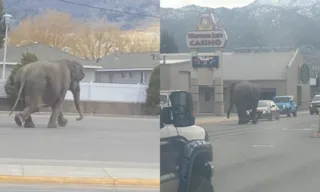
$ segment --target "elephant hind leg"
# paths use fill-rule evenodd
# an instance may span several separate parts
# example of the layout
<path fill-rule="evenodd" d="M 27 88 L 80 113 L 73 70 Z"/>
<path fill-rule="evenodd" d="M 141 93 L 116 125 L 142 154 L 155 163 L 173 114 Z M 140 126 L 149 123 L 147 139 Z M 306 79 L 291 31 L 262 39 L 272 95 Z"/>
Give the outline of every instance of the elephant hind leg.
<path fill-rule="evenodd" d="M 59 123 L 59 126 L 61 123 L 61 126 L 65 126 L 67 124 L 67 120 L 63 117 L 61 109 L 62 105 L 64 99 L 63 98 L 59 98 L 51 107 L 52 111 L 47 127 L 50 128 L 57 128 Z M 58 124 L 57 123 L 58 121 Z"/>
<path fill-rule="evenodd" d="M 67 125 L 68 121 L 68 120 L 64 118 L 62 111 L 60 111 L 60 113 L 58 117 L 58 125 L 61 127 L 65 127 Z"/>
<path fill-rule="evenodd" d="M 25 120 L 24 127 L 27 128 L 35 128 L 35 125 L 32 119 L 31 115 Z"/>
<path fill-rule="evenodd" d="M 16 124 L 20 127 L 22 127 L 22 125 L 26 125 L 28 127 L 34 127 L 34 124 L 32 120 L 31 115 L 32 113 L 37 112 L 40 110 L 42 105 L 38 104 L 38 102 L 34 102 L 37 100 L 30 101 L 26 100 L 26 105 L 25 109 L 21 112 L 17 114 L 16 114 L 14 119 Z"/>

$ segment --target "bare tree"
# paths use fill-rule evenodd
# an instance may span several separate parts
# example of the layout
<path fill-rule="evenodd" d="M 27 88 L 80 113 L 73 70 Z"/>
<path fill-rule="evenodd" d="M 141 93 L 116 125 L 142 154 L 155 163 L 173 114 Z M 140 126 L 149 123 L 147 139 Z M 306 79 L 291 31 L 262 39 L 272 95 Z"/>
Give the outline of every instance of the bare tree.
<path fill-rule="evenodd" d="M 9 43 L 12 45 L 22 45 L 31 43 L 36 42 L 43 43 L 54 47 L 61 48 L 65 47 L 67 44 L 67 40 L 70 34 L 74 33 L 74 27 L 76 23 L 72 19 L 71 15 L 67 13 L 63 13 L 52 10 L 47 10 L 44 14 L 36 16 L 32 18 L 27 18 L 20 22 L 18 26 L 12 29 L 9 34 Z"/>
<path fill-rule="evenodd" d="M 76 55 L 80 55 L 86 59 L 91 60 L 95 60 L 103 57 L 111 52 L 113 48 L 117 47 L 118 44 L 121 44 L 124 39 L 121 35 L 120 30 L 117 28 L 112 26 L 104 25 L 96 27 L 92 27 L 87 25 L 80 25 L 77 29 L 78 33 L 72 36 L 69 40 L 69 44 L 72 49 L 76 54 Z"/>

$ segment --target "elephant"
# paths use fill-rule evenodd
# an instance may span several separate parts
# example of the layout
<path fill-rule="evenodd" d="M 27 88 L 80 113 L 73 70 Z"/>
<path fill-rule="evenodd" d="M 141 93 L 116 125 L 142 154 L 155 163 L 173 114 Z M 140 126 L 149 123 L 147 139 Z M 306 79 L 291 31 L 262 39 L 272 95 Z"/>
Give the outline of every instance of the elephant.
<path fill-rule="evenodd" d="M 66 94 L 69 89 L 72 92 L 75 106 L 80 116 L 75 120 L 79 121 L 83 119 L 83 115 L 80 106 L 80 82 L 85 76 L 84 69 L 81 64 L 74 60 L 60 59 L 61 60 L 38 61 L 24 66 L 19 69 L 16 74 L 14 83 L 19 88 L 16 100 L 10 114 L 14 111 L 20 99 L 25 107 L 23 111 L 15 115 L 14 119 L 16 124 L 20 127 L 28 127 L 32 128 L 35 127 L 30 114 L 40 111 L 41 107 L 51 107 L 52 111 L 47 127 L 50 128 L 64 127 L 69 122 L 63 116 L 62 107 Z"/>
<path fill-rule="evenodd" d="M 249 123 L 250 119 L 249 115 L 247 115 L 247 110 L 252 110 L 251 115 L 252 122 L 253 124 L 257 124 L 257 108 L 260 97 L 260 92 L 256 85 L 250 82 L 246 81 L 240 81 L 242 82 L 231 83 L 230 88 L 230 105 L 227 112 L 227 117 L 229 120 L 230 114 L 230 113 L 234 104 L 235 104 L 237 109 L 238 119 L 239 119 L 238 124 L 244 124 Z"/>

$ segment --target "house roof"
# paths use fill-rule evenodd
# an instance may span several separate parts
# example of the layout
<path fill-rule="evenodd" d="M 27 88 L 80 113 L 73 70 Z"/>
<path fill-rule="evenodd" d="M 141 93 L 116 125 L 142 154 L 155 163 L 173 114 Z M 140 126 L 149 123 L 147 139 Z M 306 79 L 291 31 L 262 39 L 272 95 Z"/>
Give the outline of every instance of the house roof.
<path fill-rule="evenodd" d="M 7 49 L 7 54 L 6 61 L 9 63 L 19 63 L 23 53 L 27 52 L 36 54 L 39 60 L 49 60 L 62 59 L 66 59 L 75 60 L 82 64 L 86 68 L 102 68 L 93 61 L 86 60 L 69 54 L 58 49 L 44 44 L 38 43 L 31 43 L 33 44 L 23 45 L 25 46 L 16 47 L 8 46 Z M 4 50 L 0 48 L 0 65 L 2 65 L 3 61 Z"/>
<path fill-rule="evenodd" d="M 121 69 L 125 70 L 129 69 L 148 68 L 152 69 L 158 65 L 159 65 L 159 60 L 153 60 L 153 58 L 152 54 L 159 54 L 159 52 L 137 52 L 133 53 L 121 53 L 117 55 L 119 56 L 115 56 L 115 54 L 108 55 L 104 57 L 99 61 L 96 63 L 100 65 L 105 69 L 110 69 L 108 70 L 115 69 Z"/>
<path fill-rule="evenodd" d="M 281 80 L 285 78 L 285 73 L 286 67 L 290 67 L 291 62 L 298 52 L 299 51 L 279 52 L 269 52 L 247 53 L 235 53 L 225 52 L 223 55 L 223 78 L 226 80 Z M 167 64 L 172 64 L 184 62 L 190 62 L 191 58 L 190 53 L 183 53 L 179 54 L 166 54 Z M 199 53 L 198 56 L 205 56 L 212 55 L 212 53 Z M 161 64 L 164 61 L 160 61 Z"/>

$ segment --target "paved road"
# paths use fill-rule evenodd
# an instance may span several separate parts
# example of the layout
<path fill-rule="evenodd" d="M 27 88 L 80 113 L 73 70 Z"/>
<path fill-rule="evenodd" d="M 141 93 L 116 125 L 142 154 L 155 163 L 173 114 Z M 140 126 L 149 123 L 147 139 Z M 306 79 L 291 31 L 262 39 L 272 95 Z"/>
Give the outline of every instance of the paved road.
<path fill-rule="evenodd" d="M 319 191 L 320 187 L 318 183 L 320 178 L 320 138 L 313 138 L 309 137 L 316 131 L 318 121 L 316 116 L 305 115 L 300 115 L 295 118 L 282 118 L 278 121 L 268 122 L 269 121 L 260 122 L 256 125 L 251 124 L 245 125 L 236 125 L 236 122 L 219 125 L 210 125 L 204 126 L 209 132 L 214 148 L 214 159 L 216 170 L 213 180 L 217 192 L 290 192 L 313 191 Z"/>
<path fill-rule="evenodd" d="M 65 160 L 80 160 L 101 161 L 124 162 L 138 162 L 159 163 L 159 124 L 157 119 L 122 118 L 118 117 L 86 117 L 81 121 L 75 121 L 76 116 L 67 117 L 70 122 L 66 128 L 50 129 L 46 128 L 48 120 L 48 116 L 38 115 L 40 116 L 33 116 L 37 128 L 18 128 L 13 121 L 14 116 L 0 115 L 0 158 L 46 159 Z"/>
<path fill-rule="evenodd" d="M 109 188 L 101 186 L 102 187 L 98 187 L 78 186 L 68 186 L 48 185 L 19 185 L 13 184 L 15 185 L 5 184 L 0 184 L 0 192 L 159 192 L 159 189 L 151 189 L 131 188 Z"/>

